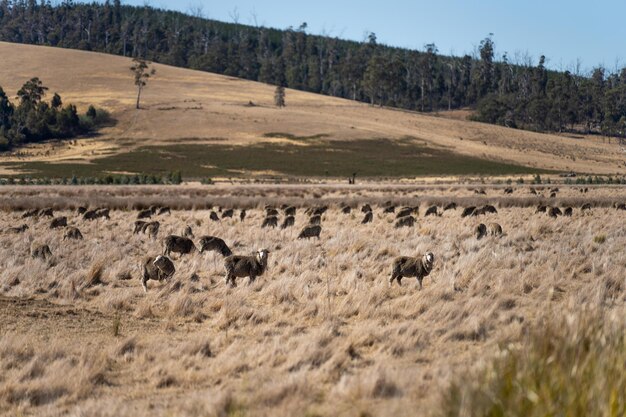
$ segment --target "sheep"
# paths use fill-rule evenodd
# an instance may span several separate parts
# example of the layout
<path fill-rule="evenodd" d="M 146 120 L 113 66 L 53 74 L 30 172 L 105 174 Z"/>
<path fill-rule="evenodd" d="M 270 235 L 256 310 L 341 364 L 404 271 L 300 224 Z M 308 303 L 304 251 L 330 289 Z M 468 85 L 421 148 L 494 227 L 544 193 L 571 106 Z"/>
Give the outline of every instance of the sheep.
<path fill-rule="evenodd" d="M 403 207 L 396 215 L 396 219 L 398 219 L 402 217 L 408 216 L 415 212 L 417 213 L 413 207 Z"/>
<path fill-rule="evenodd" d="M 485 205 L 479 210 L 481 210 L 483 214 L 488 213 L 498 214 L 497 213 L 497 209 L 492 205 Z"/>
<path fill-rule="evenodd" d="M 69 227 L 63 237 L 63 240 L 73 239 L 74 240 L 83 240 L 83 236 L 79 229 L 75 227 Z"/>
<path fill-rule="evenodd" d="M 556 218 L 560 215 L 562 215 L 563 214 L 559 208 L 557 207 L 550 207 L 547 212 L 549 217 Z"/>
<path fill-rule="evenodd" d="M 138 234 L 139 232 L 143 232 L 148 222 L 142 220 L 138 220 L 134 222 L 133 233 L 134 234 Z"/>
<path fill-rule="evenodd" d="M 215 211 L 211 211 L 210 216 L 210 220 L 215 221 L 219 221 L 219 218 L 216 212 L 215 214 Z"/>
<path fill-rule="evenodd" d="M 290 216 L 286 216 L 283 222 L 280 227 L 282 228 L 280 229 L 284 229 L 288 227 L 294 226 L 295 222 L 295 217 L 292 215 L 288 215 Z"/>
<path fill-rule="evenodd" d="M 439 215 L 437 206 L 435 206 L 433 205 L 427 209 L 425 213 L 425 217 L 431 215 L 439 216 L 437 215 Z"/>
<path fill-rule="evenodd" d="M 143 233 L 147 233 L 152 239 L 156 239 L 160 228 L 160 223 L 157 221 L 151 221 L 153 222 L 146 223 L 143 228 L 142 231 Z"/>
<path fill-rule="evenodd" d="M 110 219 L 110 209 L 108 208 L 99 208 L 101 209 L 97 209 L 96 212 L 98 218 L 103 218 Z"/>
<path fill-rule="evenodd" d="M 551 192 L 550 194 L 550 198 L 556 198 L 556 194 L 555 192 Z"/>
<path fill-rule="evenodd" d="M 420 291 L 422 288 L 422 282 L 424 278 L 429 275 L 432 270 L 435 258 L 432 252 L 428 252 L 420 257 L 415 257 L 401 256 L 394 259 L 392 266 L 392 273 L 389 281 L 389 285 L 393 284 L 395 279 L 400 286 L 403 277 L 416 277 Z"/>
<path fill-rule="evenodd" d="M 152 210 L 150 209 L 145 209 L 140 211 L 139 211 L 137 215 L 137 219 L 142 219 L 149 218 L 154 214 Z"/>
<path fill-rule="evenodd" d="M 31 250 L 31 256 L 36 259 L 40 259 L 45 261 L 51 258 L 52 258 L 52 253 L 48 245 L 46 244 L 41 244 L 43 245 L 38 245 L 33 247 Z"/>
<path fill-rule="evenodd" d="M 349 206 L 344 206 L 341 208 L 341 212 L 344 214 L 350 214 L 351 212 L 351 207 Z"/>
<path fill-rule="evenodd" d="M 286 216 L 295 216 L 296 214 L 296 207 L 292 206 L 288 206 L 290 207 L 286 207 L 283 212 Z"/>
<path fill-rule="evenodd" d="M 367 211 L 362 221 L 361 220 L 361 224 L 364 224 L 371 223 L 373 219 L 373 214 L 370 210 L 368 213 Z"/>
<path fill-rule="evenodd" d="M 225 258 L 224 263 L 226 274 L 225 280 L 227 286 L 236 287 L 235 279 L 238 277 L 243 277 L 247 276 L 249 285 L 254 282 L 257 277 L 263 275 L 267 268 L 269 250 L 265 249 L 260 249 L 253 256 L 235 255 L 231 255 Z"/>
<path fill-rule="evenodd" d="M 304 227 L 298 236 L 298 239 L 306 239 L 314 237 L 316 237 L 320 240 L 320 234 L 322 229 L 320 225 L 309 225 Z"/>
<path fill-rule="evenodd" d="M 547 212 L 547 206 L 541 204 L 537 206 L 535 213 L 543 213 Z"/>
<path fill-rule="evenodd" d="M 564 209 L 563 214 L 564 216 L 571 217 L 573 213 L 573 209 L 572 207 L 568 207 Z"/>
<path fill-rule="evenodd" d="M 474 211 L 475 213 L 476 208 L 475 206 L 472 206 L 465 208 L 462 213 L 461 216 L 463 218 L 473 215 Z"/>
<path fill-rule="evenodd" d="M 317 215 L 321 216 L 322 215 L 327 211 L 328 207 L 329 206 L 321 206 L 313 209 L 312 213 L 310 215 L 314 216 Z"/>
<path fill-rule="evenodd" d="M 529 190 L 530 194 L 537 195 L 537 192 L 532 186 Z"/>
<path fill-rule="evenodd" d="M 46 209 L 42 209 L 38 212 L 38 216 L 41 217 L 45 216 L 50 217 L 54 217 L 53 210 L 52 208 L 44 208 Z"/>
<path fill-rule="evenodd" d="M 228 209 L 222 212 L 222 219 L 227 218 L 232 218 L 234 214 L 234 210 L 232 209 Z"/>
<path fill-rule="evenodd" d="M 591 207 L 591 203 L 586 203 L 581 206 L 581 211 L 591 210 L 592 206 Z"/>
<path fill-rule="evenodd" d="M 83 215 L 87 210 L 87 208 L 83 206 L 79 206 L 77 209 L 77 214 L 79 215 Z"/>
<path fill-rule="evenodd" d="M 495 223 L 489 223 L 488 227 L 488 231 L 490 235 L 495 236 L 500 236 L 503 234 L 503 230 L 500 224 L 493 222 Z"/>
<path fill-rule="evenodd" d="M 615 203 L 614 206 L 615 209 L 620 210 L 626 210 L 626 203 Z"/>
<path fill-rule="evenodd" d="M 317 225 L 321 224 L 321 216 L 319 215 L 315 215 L 309 218 L 309 224 L 313 225 Z"/>
<path fill-rule="evenodd" d="M 232 252 L 225 242 L 220 238 L 213 236 L 202 236 L 199 241 L 200 247 L 200 253 L 204 253 L 206 251 L 214 251 L 218 252 L 225 257 L 232 255 Z"/>
<path fill-rule="evenodd" d="M 383 213 L 394 213 L 396 208 L 396 207 L 391 205 L 387 207 L 383 210 Z"/>
<path fill-rule="evenodd" d="M 371 206 L 368 204 L 366 204 L 361 207 L 361 212 L 365 213 L 370 212 L 372 211 Z"/>
<path fill-rule="evenodd" d="M 6 230 L 7 233 L 11 233 L 16 234 L 22 233 L 29 229 L 29 226 L 26 224 L 22 224 L 21 226 L 17 227 L 11 227 L 7 229 Z"/>
<path fill-rule="evenodd" d="M 263 228 L 270 227 L 277 227 L 278 223 L 278 217 L 276 216 L 269 216 L 264 219 L 261 227 Z"/>
<path fill-rule="evenodd" d="M 39 210 L 37 209 L 31 209 L 22 214 L 22 218 L 36 217 L 38 214 Z"/>
<path fill-rule="evenodd" d="M 195 251 L 197 249 L 194 244 L 192 240 L 185 237 L 173 235 L 168 235 L 164 240 L 164 251 L 163 255 L 169 256 L 171 252 L 175 252 L 180 254 L 181 256 Z"/>
<path fill-rule="evenodd" d="M 49 227 L 50 229 L 54 229 L 64 227 L 68 226 L 67 225 L 67 218 L 64 216 L 60 217 L 57 217 L 52 220 Z"/>
<path fill-rule="evenodd" d="M 83 220 L 94 220 L 98 218 L 97 211 L 96 209 L 91 209 L 93 210 L 89 210 L 83 213 Z"/>
<path fill-rule="evenodd" d="M 511 194 L 513 193 L 513 189 L 512 187 L 508 187 L 504 189 L 504 194 Z"/>
<path fill-rule="evenodd" d="M 171 214 L 171 210 L 170 207 L 160 207 L 158 210 L 157 214 L 160 215 L 166 214 Z"/>
<path fill-rule="evenodd" d="M 267 209 L 266 210 L 266 217 L 277 216 L 279 215 L 279 212 L 274 208 L 269 208 Z"/>
<path fill-rule="evenodd" d="M 451 210 L 456 210 L 457 206 L 457 204 L 453 202 L 452 202 L 448 204 L 443 208 L 444 211 Z"/>
<path fill-rule="evenodd" d="M 159 207 L 155 205 L 152 205 L 147 209 L 150 210 L 151 214 L 154 215 L 156 214 L 159 208 Z"/>
<path fill-rule="evenodd" d="M 475 194 L 480 195 L 486 195 L 486 194 L 485 190 L 481 189 L 475 189 L 474 192 Z"/>
<path fill-rule="evenodd" d="M 416 219 L 412 216 L 406 216 L 397 220 L 394 226 L 395 228 L 406 227 L 413 227 L 415 223 Z"/>
<path fill-rule="evenodd" d="M 481 223 L 480 224 L 476 226 L 474 230 L 474 234 L 476 235 L 476 239 L 480 240 L 483 237 L 487 234 L 487 228 L 485 224 Z"/>
<path fill-rule="evenodd" d="M 244 222 L 246 215 L 246 210 L 244 209 L 242 209 L 240 213 L 240 221 Z"/>
<path fill-rule="evenodd" d="M 194 236 L 191 225 L 190 227 L 188 224 L 183 230 L 181 234 L 183 237 L 188 238 L 193 238 Z"/>
<path fill-rule="evenodd" d="M 172 261 L 166 256 L 159 255 L 155 257 L 151 256 L 144 257 L 140 265 L 140 270 L 142 271 L 141 278 L 141 283 L 145 293 L 147 291 L 147 280 L 166 281 L 172 277 L 175 272 L 175 267 Z"/>

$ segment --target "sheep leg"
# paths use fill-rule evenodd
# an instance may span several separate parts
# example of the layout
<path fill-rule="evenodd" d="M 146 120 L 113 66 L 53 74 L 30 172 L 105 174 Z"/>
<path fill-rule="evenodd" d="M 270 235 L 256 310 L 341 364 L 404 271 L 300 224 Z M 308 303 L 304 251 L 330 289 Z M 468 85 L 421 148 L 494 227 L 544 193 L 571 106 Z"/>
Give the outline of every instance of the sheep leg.
<path fill-rule="evenodd" d="M 144 275 L 141 281 L 141 283 L 145 293 L 147 293 L 147 280 Z"/>
<path fill-rule="evenodd" d="M 255 275 L 251 275 L 249 276 L 248 285 L 250 285 L 255 281 L 256 277 Z"/>
<path fill-rule="evenodd" d="M 418 276 L 417 279 L 417 280 L 419 284 L 419 290 L 422 290 L 422 282 L 423 278 Z"/>

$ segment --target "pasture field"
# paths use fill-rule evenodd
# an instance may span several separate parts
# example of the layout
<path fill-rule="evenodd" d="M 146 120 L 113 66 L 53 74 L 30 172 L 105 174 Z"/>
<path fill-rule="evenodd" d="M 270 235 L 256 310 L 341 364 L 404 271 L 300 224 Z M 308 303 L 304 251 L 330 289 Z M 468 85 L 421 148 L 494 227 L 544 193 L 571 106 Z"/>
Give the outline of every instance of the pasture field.
<path fill-rule="evenodd" d="M 556 197 L 549 198 L 550 186 L 536 186 L 539 195 L 529 194 L 529 185 L 513 185 L 513 193 L 504 195 L 503 186 L 369 184 L 349 187 L 345 185 L 267 185 L 151 187 L 1 187 L 0 196 L 0 414 L 22 416 L 404 416 L 485 415 L 507 405 L 522 415 L 546 415 L 547 411 L 571 410 L 571 415 L 621 416 L 626 412 L 626 365 L 623 333 L 626 328 L 626 211 L 614 209 L 613 203 L 626 203 L 624 187 L 600 187 L 560 186 Z M 264 247 L 270 251 L 267 271 L 250 286 L 240 277 L 236 288 L 225 287 L 222 256 L 212 252 L 171 256 L 177 269 L 170 282 L 149 281 L 145 294 L 139 279 L 141 257 L 163 253 L 163 237 L 180 232 L 191 225 L 196 245 L 202 235 L 220 236 L 236 254 L 249 254 Z M 418 256 L 428 250 L 435 254 L 435 267 L 419 291 L 414 278 L 404 278 L 402 286 L 388 286 L 393 258 L 400 255 Z M 50 217 L 21 218 L 26 209 L 51 207 L 84 234 L 84 240 L 62 240 L 66 229 L 49 229 Z M 157 240 L 132 230 L 139 209 L 154 205 L 170 206 L 172 213 L 152 216 L 161 223 Z M 284 204 L 297 206 L 295 227 L 261 229 L 266 204 L 279 208 Z M 308 221 L 306 207 L 329 205 L 322 217 L 321 239 L 297 240 L 298 232 Z M 420 206 L 415 227 L 394 228 L 395 213 L 382 213 L 387 205 Z M 110 219 L 84 220 L 75 212 L 78 206 L 111 207 Z M 505 234 L 476 239 L 473 230 L 478 223 L 498 222 Z M 534 211 L 538 204 L 573 208 L 573 216 L 553 218 Z M 461 218 L 463 207 L 493 204 L 498 213 Z M 48 244 L 54 256 L 47 261 L 31 258 L 30 249 L 39 244 Z M 208 217 L 221 209 L 235 208 L 234 217 L 213 221 Z M 373 223 L 361 224 L 363 204 L 372 205 Z M 589 398 L 582 398 L 571 384 L 588 385 Z M 423 216 L 431 204 L 439 205 L 440 216 Z M 26 232 L 15 234 L 6 229 L 27 224 Z M 460 205 L 456 210 L 441 210 L 450 201 Z M 353 207 L 350 214 L 340 212 L 341 203 Z M 238 219 L 241 208 L 248 212 L 244 221 Z M 587 202 L 593 207 L 586 212 L 579 208 Z M 553 397 L 553 387 L 565 387 Z"/>

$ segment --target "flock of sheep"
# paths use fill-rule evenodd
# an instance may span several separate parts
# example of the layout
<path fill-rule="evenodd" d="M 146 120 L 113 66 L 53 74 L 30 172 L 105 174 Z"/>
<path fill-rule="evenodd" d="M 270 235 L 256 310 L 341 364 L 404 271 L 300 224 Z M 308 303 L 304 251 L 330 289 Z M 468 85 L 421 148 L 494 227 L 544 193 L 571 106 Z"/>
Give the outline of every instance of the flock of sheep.
<path fill-rule="evenodd" d="M 193 241 L 194 235 L 191 226 L 186 226 L 180 235 L 168 235 L 163 239 L 164 249 L 161 255 L 143 257 L 140 265 L 142 286 L 146 292 L 148 280 L 167 281 L 177 272 L 170 255 L 175 252 L 181 256 L 198 250 L 202 253 L 209 251 L 217 252 L 224 257 L 225 281 L 228 286 L 235 287 L 237 277 L 247 277 L 250 284 L 267 269 L 269 250 L 261 249 L 250 255 L 234 255 L 224 240 L 215 236 L 200 236 L 198 249 Z M 392 263 L 392 272 L 389 282 L 391 286 L 395 280 L 400 285 L 402 277 L 415 277 L 421 290 L 423 279 L 431 273 L 436 257 L 431 251 L 416 257 L 404 256 L 395 258 Z M 137 217 L 132 229 L 133 234 L 145 233 L 153 239 L 157 239 L 160 223 L 152 217 L 172 213 L 168 207 L 153 206 L 138 212 Z M 51 217 L 49 229 L 65 228 L 63 239 L 81 240 L 84 236 L 77 227 L 69 226 L 66 216 L 54 217 L 54 210 L 50 208 L 26 211 L 22 217 Z M 284 229 L 295 225 L 295 217 L 298 209 L 294 206 L 283 205 L 279 208 L 268 206 L 264 207 L 265 216 L 260 227 L 278 227 L 280 211 L 284 217 L 280 227 Z M 298 235 L 298 239 L 319 238 L 322 231 L 322 219 L 329 206 L 309 207 L 304 212 L 309 220 Z M 397 207 L 388 202 L 381 206 L 383 215 L 395 214 L 395 227 L 413 227 L 419 214 L 419 206 L 405 207 Z M 504 232 L 500 224 L 493 222 L 476 224 L 473 231 L 476 238 L 481 239 L 486 235 L 501 236 Z M 110 219 L 108 207 L 89 210 L 80 206 L 76 212 L 83 220 Z M 497 213 L 497 209 L 490 204 L 479 207 L 472 206 L 464 208 L 460 217 L 478 216 Z M 546 213 L 552 217 L 572 215 L 573 207 L 560 208 L 541 204 L 536 208 L 536 213 Z M 31 247 L 31 256 L 46 261 L 52 258 L 52 252 L 47 244 Z M 441 208 L 435 205 L 427 207 L 424 216 L 441 216 L 445 211 L 458 209 L 456 203 L 452 202 Z M 374 217 L 372 206 L 365 204 L 359 209 L 363 215 L 362 224 L 372 223 Z M 26 223 L 20 226 L 7 229 L 7 233 L 22 233 L 30 228 Z M 232 218 L 235 214 L 233 209 L 219 210 L 222 218 Z M 341 213 L 350 214 L 353 209 L 346 204 L 339 207 Z M 220 221 L 220 214 L 211 210 L 210 217 L 211 221 Z M 626 211 L 626 203 L 615 203 L 614 208 Z M 583 212 L 591 209 L 591 203 L 585 203 L 579 208 Z M 246 217 L 246 209 L 241 209 L 239 219 L 243 222 Z M 552 198 L 558 193 L 558 188 L 550 189 Z M 513 189 L 507 188 L 504 193 L 510 194 Z"/>

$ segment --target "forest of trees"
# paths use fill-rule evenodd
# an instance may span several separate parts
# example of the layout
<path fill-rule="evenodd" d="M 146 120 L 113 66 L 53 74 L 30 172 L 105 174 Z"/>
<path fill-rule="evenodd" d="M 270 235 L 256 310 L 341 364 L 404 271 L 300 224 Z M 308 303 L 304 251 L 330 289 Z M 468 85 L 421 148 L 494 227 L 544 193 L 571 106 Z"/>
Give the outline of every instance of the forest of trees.
<path fill-rule="evenodd" d="M 0 0 L 0 40 L 103 52 L 229 75 L 291 88 L 383 105 L 427 112 L 468 107 L 476 109 L 474 118 L 480 121 L 539 131 L 579 131 L 626 137 L 626 68 L 610 71 L 599 65 L 586 75 L 577 71 L 555 71 L 545 68 L 546 58 L 541 56 L 537 63 L 528 58 L 511 62 L 506 53 L 497 58 L 493 39 L 491 35 L 481 41 L 475 56 L 450 57 L 439 54 L 436 45 L 428 44 L 420 51 L 391 47 L 379 44 L 373 32 L 362 43 L 308 34 L 306 23 L 282 30 L 215 21 L 172 11 L 122 5 L 119 0 L 87 4 L 67 0 L 54 6 L 47 0 Z"/>

